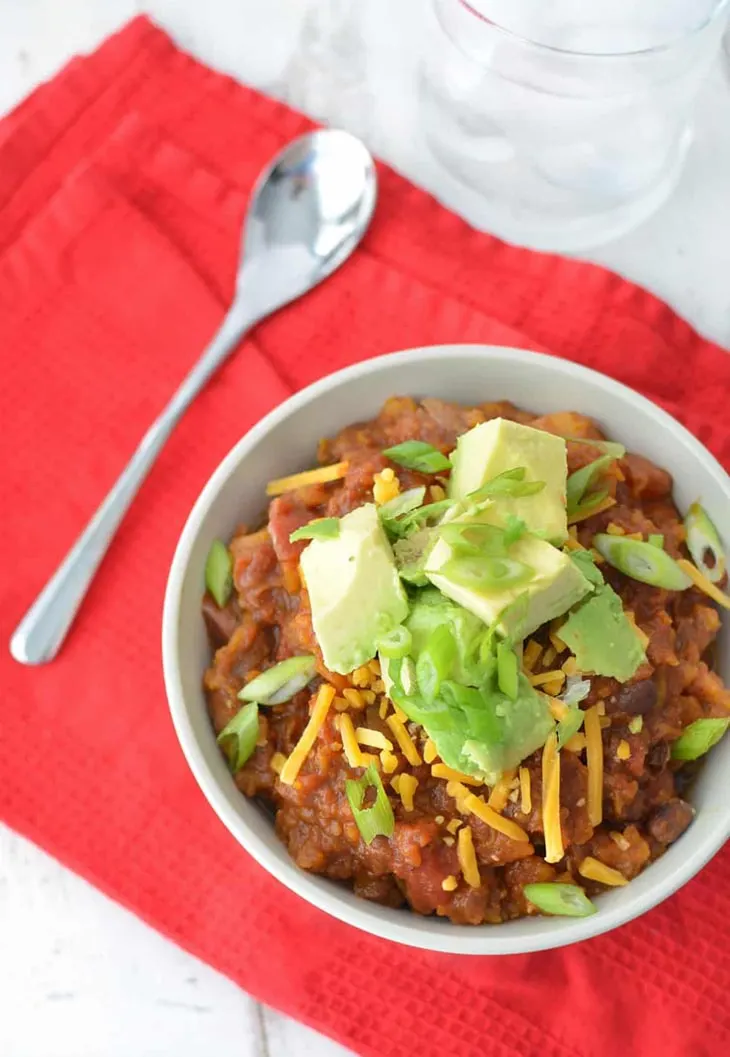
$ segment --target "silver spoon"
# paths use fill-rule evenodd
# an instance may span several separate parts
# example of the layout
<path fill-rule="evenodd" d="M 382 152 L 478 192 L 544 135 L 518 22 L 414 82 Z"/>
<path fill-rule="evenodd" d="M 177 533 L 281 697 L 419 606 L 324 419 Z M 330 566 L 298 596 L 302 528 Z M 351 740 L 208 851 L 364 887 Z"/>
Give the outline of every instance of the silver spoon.
<path fill-rule="evenodd" d="M 319 130 L 301 137 L 286 147 L 260 176 L 251 199 L 244 227 L 234 300 L 217 334 L 144 437 L 121 475 L 93 518 L 18 626 L 11 639 L 10 649 L 15 660 L 28 665 L 42 664 L 56 657 L 79 607 L 119 525 L 156 458 L 183 413 L 248 330 L 270 314 L 312 289 L 347 259 L 362 238 L 372 216 L 377 192 L 376 175 L 372 157 L 361 142 L 342 130 Z"/>

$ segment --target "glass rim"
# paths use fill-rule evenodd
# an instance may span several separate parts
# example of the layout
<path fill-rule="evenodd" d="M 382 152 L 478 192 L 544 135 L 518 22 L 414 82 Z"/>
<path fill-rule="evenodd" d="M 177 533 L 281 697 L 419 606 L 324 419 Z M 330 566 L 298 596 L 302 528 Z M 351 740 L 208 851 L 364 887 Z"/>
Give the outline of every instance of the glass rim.
<path fill-rule="evenodd" d="M 713 10 L 701 21 L 690 27 L 683 33 L 674 38 L 655 45 L 622 51 L 611 51 L 603 52 L 575 50 L 541 42 L 506 28 L 482 13 L 473 6 L 473 0 L 456 0 L 459 4 L 480 21 L 491 27 L 499 34 L 518 43 L 553 55 L 567 58 L 602 59 L 612 60 L 651 55 L 671 50 L 687 40 L 698 35 L 714 22 L 730 4 L 730 0 L 719 0 Z"/>

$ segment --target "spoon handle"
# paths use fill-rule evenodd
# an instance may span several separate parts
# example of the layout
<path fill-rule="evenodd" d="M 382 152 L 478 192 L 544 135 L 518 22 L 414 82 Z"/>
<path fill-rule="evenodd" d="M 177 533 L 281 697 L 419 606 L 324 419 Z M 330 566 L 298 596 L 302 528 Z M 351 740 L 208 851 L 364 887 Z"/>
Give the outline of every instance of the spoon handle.
<path fill-rule="evenodd" d="M 98 568 L 123 518 L 161 450 L 183 413 L 211 376 L 262 314 L 252 316 L 238 298 L 231 307 L 215 336 L 171 399 L 167 406 L 146 433 L 123 472 L 65 558 L 21 621 L 10 640 L 10 653 L 19 663 L 37 665 L 53 660 L 59 650 Z"/>

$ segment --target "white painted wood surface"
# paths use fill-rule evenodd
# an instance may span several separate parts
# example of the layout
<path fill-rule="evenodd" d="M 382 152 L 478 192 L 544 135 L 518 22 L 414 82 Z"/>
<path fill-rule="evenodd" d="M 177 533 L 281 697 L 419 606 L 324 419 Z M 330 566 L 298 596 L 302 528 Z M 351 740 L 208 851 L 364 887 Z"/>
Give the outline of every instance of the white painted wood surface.
<path fill-rule="evenodd" d="M 11 1057 L 205 1057 L 219 1051 L 235 1057 L 344 1057 L 344 1049 L 278 1014 L 260 1007 L 230 982 L 174 946 L 19 837 L 0 826 L 0 1055 Z M 438 195 L 439 183 L 414 134 L 414 73 L 426 0 L 211 0 L 0 0 L 0 113 L 77 52 L 89 49 L 139 10 L 147 11 L 172 33 L 178 42 L 212 65 L 285 98 L 318 118 L 342 125 L 363 136 L 375 152 Z M 730 93 L 726 74 L 720 63 L 709 77 L 699 107 L 697 141 L 679 189 L 669 204 L 638 231 L 588 256 L 655 290 L 709 337 L 730 345 L 730 193 Z"/>

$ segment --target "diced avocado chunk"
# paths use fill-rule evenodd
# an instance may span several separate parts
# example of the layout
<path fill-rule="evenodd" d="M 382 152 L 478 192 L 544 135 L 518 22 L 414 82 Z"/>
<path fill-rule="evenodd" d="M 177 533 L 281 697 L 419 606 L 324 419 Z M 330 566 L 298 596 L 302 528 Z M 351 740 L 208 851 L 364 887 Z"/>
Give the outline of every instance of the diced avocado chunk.
<path fill-rule="evenodd" d="M 407 658 L 395 660 L 381 657 L 381 671 L 387 692 L 411 720 L 421 725 L 434 743 L 441 758 L 446 764 L 465 773 L 478 775 L 493 784 L 503 771 L 515 766 L 544 742 L 554 724 L 545 698 L 533 689 L 524 674 L 518 676 L 516 697 L 512 699 L 498 690 L 496 661 L 492 649 L 483 647 L 491 638 L 481 620 L 430 587 L 416 594 L 406 625 L 411 633 L 411 652 Z M 455 645 L 449 671 L 445 673 L 433 698 L 426 698 L 418 682 L 419 660 L 442 628 L 449 628 Z"/>
<path fill-rule="evenodd" d="M 573 652 L 580 670 L 614 678 L 622 682 L 629 680 L 644 661 L 645 654 L 637 635 L 625 614 L 620 597 L 609 585 L 602 583 L 595 586 L 593 594 L 577 606 L 560 629 L 560 637 Z"/>
<path fill-rule="evenodd" d="M 456 646 L 456 655 L 450 677 L 459 683 L 478 685 L 480 681 L 478 654 L 480 645 L 486 631 L 481 620 L 431 586 L 419 592 L 412 604 L 409 615 L 405 623 L 412 636 L 411 655 L 415 661 L 426 646 L 430 636 L 440 626 L 447 626 L 452 633 Z"/>
<path fill-rule="evenodd" d="M 501 621 L 497 628 L 500 634 L 513 639 L 524 638 L 543 624 L 564 613 L 583 598 L 591 589 L 591 585 L 569 557 L 545 541 L 530 536 L 516 542 L 509 550 L 509 556 L 529 566 L 534 572 L 529 581 L 490 591 L 480 591 L 455 583 L 439 572 L 454 556 L 452 546 L 440 539 L 428 556 L 425 572 L 430 581 L 445 595 L 477 616 L 488 625 Z M 511 605 L 524 593 L 526 599 L 524 608 Z"/>
<path fill-rule="evenodd" d="M 562 543 L 567 537 L 566 497 L 567 464 L 566 443 L 563 438 L 508 420 L 497 418 L 476 426 L 460 437 L 451 459 L 453 467 L 449 484 L 449 498 L 461 500 L 504 471 L 518 467 L 526 467 L 525 482 L 544 481 L 546 487 L 535 495 L 513 498 L 500 496 L 492 509 L 502 525 L 510 513 L 524 520 L 528 529 L 551 541 Z"/>
<path fill-rule="evenodd" d="M 502 694 L 495 696 L 494 705 L 500 726 L 501 740 L 497 742 L 469 740 L 465 741 L 462 752 L 468 768 L 467 773 L 473 773 L 475 768 L 490 785 L 505 771 L 516 767 L 528 756 L 543 745 L 555 726 L 545 696 L 538 693 L 530 684 L 522 671 L 519 678 L 517 699 L 511 700 Z"/>
<path fill-rule="evenodd" d="M 327 669 L 345 675 L 375 657 L 377 641 L 404 620 L 408 612 L 407 599 L 397 571 L 392 551 L 373 504 L 366 504 L 341 518 L 339 536 L 331 539 L 314 540 L 301 552 L 301 566 L 310 601 L 313 629 Z"/>

